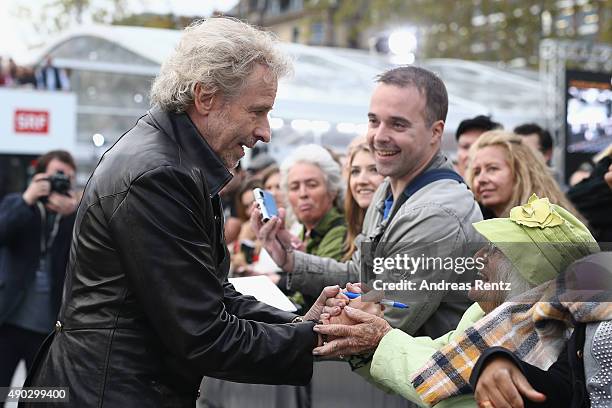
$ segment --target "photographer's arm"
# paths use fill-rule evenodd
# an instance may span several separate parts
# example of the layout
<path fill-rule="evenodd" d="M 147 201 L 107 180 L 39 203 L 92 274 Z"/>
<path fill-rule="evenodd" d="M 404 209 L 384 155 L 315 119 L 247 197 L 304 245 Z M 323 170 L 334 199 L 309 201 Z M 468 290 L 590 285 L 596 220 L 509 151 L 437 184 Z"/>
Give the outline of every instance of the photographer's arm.
<path fill-rule="evenodd" d="M 23 193 L 22 197 L 25 202 L 28 206 L 33 206 L 41 197 L 45 197 L 49 195 L 51 191 L 51 187 L 48 179 L 48 175 L 44 173 L 40 173 L 33 176 L 32 180 L 25 192 Z"/>
<path fill-rule="evenodd" d="M 13 193 L 4 197 L 0 203 L 0 245 L 4 245 L 8 243 L 18 235 L 22 231 L 34 228 L 33 224 L 36 220 L 37 216 L 33 206 L 28 205 L 23 199 L 21 194 Z"/>

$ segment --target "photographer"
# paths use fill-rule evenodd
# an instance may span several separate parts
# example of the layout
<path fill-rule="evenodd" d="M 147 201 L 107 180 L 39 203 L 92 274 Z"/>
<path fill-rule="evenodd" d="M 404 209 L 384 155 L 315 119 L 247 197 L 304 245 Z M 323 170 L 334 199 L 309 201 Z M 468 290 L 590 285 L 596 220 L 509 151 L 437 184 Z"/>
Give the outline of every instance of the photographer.
<path fill-rule="evenodd" d="M 75 164 L 71 155 L 65 151 L 57 150 L 46 153 L 38 159 L 35 175 L 25 192 L 8 194 L 0 202 L 0 388 L 9 386 L 15 369 L 20 359 L 24 359 L 28 370 L 42 341 L 53 328 L 60 305 L 65 271 L 78 202 L 70 189 L 75 176 Z"/>

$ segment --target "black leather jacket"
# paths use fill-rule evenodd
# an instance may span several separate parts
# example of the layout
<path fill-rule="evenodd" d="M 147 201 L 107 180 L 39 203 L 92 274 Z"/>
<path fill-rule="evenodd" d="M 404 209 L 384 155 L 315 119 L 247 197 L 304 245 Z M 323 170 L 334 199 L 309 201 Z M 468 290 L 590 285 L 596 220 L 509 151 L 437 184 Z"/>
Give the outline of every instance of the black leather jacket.
<path fill-rule="evenodd" d="M 27 382 L 31 386 L 68 386 L 70 394 L 70 404 L 58 403 L 57 407 L 193 407 L 202 376 L 209 376 L 240 382 L 301 385 L 308 382 L 312 374 L 312 350 L 316 342 L 312 323 L 290 324 L 294 316 L 237 293 L 227 280 L 229 258 L 223 236 L 223 218 L 218 192 L 232 177 L 185 114 L 170 114 L 155 108 L 149 112 L 106 153 L 87 184 L 77 217 L 64 290 L 64 298 L 55 333 L 43 344 Z"/>

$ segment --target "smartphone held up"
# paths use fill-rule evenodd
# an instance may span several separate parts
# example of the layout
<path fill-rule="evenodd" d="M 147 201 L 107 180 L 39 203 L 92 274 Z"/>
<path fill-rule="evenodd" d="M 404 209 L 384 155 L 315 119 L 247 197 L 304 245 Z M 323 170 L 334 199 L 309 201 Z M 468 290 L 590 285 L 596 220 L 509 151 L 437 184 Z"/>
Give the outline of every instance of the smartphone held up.
<path fill-rule="evenodd" d="M 269 221 L 273 216 L 278 216 L 278 211 L 275 200 L 272 194 L 269 192 L 260 188 L 253 189 L 254 198 L 258 205 L 262 215 L 262 221 L 265 222 Z"/>

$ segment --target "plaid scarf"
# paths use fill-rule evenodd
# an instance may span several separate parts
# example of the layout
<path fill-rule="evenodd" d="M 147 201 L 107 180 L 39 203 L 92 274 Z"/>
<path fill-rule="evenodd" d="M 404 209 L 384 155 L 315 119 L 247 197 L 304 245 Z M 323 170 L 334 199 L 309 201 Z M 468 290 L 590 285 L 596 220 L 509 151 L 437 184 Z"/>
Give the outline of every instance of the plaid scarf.
<path fill-rule="evenodd" d="M 609 288 L 597 290 L 575 288 L 584 282 L 576 282 L 575 275 L 579 268 L 569 268 L 574 274 L 561 274 L 556 280 L 547 282 L 512 300 L 503 304 L 469 328 L 457 339 L 433 354 L 432 358 L 412 377 L 412 384 L 423 401 L 432 405 L 450 397 L 473 392 L 468 380 L 473 368 L 482 352 L 490 347 L 501 346 L 515 353 L 519 359 L 545 370 L 556 361 L 569 334 L 569 330 L 575 322 L 586 323 L 612 319 L 612 306 Z M 605 278 L 609 282 L 611 259 L 610 253 L 600 259 L 604 264 L 596 262 L 596 266 L 607 272 Z M 592 270 L 593 263 L 585 262 L 591 256 L 582 261 L 582 266 Z"/>

